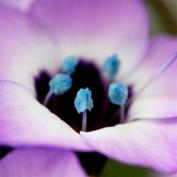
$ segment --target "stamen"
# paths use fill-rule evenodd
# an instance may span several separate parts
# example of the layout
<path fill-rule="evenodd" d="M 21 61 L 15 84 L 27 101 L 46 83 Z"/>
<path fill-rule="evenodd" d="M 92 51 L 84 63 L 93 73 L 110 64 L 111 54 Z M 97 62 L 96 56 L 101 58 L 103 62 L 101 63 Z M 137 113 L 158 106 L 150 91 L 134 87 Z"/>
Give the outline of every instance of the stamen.
<path fill-rule="evenodd" d="M 113 55 L 107 58 L 103 65 L 103 71 L 106 73 L 110 80 L 113 80 L 118 71 L 120 67 L 120 61 L 117 56 L 116 54 Z"/>
<path fill-rule="evenodd" d="M 125 86 L 125 84 L 121 82 L 116 82 L 118 83 L 114 83 L 110 84 L 108 92 L 108 96 L 111 102 L 112 103 L 116 105 L 122 106 L 123 105 L 124 105 L 127 100 L 128 96 L 128 88 L 126 84 Z"/>
<path fill-rule="evenodd" d="M 53 94 L 53 93 L 49 91 L 46 96 L 43 102 L 43 105 L 46 106 L 47 106 L 48 103 Z"/>
<path fill-rule="evenodd" d="M 125 105 L 122 105 L 120 108 L 120 123 L 124 123 L 125 119 Z"/>
<path fill-rule="evenodd" d="M 175 53 L 173 57 L 169 59 L 166 63 L 164 63 L 158 71 L 152 75 L 152 76 L 144 85 L 138 92 L 139 95 L 141 93 L 148 87 L 162 75 L 176 60 L 177 58 L 177 53 Z"/>
<path fill-rule="evenodd" d="M 77 66 L 79 62 L 78 61 L 75 57 L 71 56 L 67 58 L 66 58 L 64 62 L 62 67 L 62 71 L 67 74 L 69 74 L 69 75 L 74 73 Z"/>
<path fill-rule="evenodd" d="M 78 113 L 83 113 L 82 122 L 82 131 L 86 131 L 87 125 L 87 112 L 86 112 L 87 110 L 91 111 L 93 107 L 92 93 L 90 89 L 88 88 L 84 88 L 86 89 L 80 89 L 77 93 L 74 103 L 76 109 Z"/>
<path fill-rule="evenodd" d="M 116 82 L 118 83 L 114 83 L 110 84 L 108 92 L 108 96 L 111 102 L 112 103 L 116 105 L 121 106 L 120 109 L 120 115 L 119 119 L 120 123 L 124 123 L 125 119 L 124 120 L 125 116 L 125 104 L 128 98 L 128 88 L 126 84 L 125 86 L 125 84 L 121 82 Z M 119 115 L 119 111 L 117 112 L 113 115 L 113 118 L 118 115 Z"/>
<path fill-rule="evenodd" d="M 72 84 L 72 80 L 70 76 L 65 74 L 58 74 L 49 82 L 50 92 L 51 92 L 56 95 L 61 95 L 63 94 L 71 88 Z"/>
<path fill-rule="evenodd" d="M 87 128 L 87 113 L 88 112 L 84 111 L 82 117 L 82 126 L 81 130 L 84 132 L 86 132 Z"/>
<path fill-rule="evenodd" d="M 48 103 L 48 102 L 53 94 L 56 95 L 61 95 L 68 91 L 71 88 L 72 84 L 72 79 L 69 75 L 63 74 L 56 74 L 58 75 L 54 76 L 49 83 L 49 87 L 50 89 L 47 95 L 44 100 L 44 105 L 47 105 Z"/>

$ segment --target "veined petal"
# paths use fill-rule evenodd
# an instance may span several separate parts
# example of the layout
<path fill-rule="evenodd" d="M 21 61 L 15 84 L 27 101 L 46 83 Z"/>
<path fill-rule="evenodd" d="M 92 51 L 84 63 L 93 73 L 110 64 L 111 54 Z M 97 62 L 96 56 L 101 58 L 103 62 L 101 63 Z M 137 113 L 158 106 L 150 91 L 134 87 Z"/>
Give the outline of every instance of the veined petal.
<path fill-rule="evenodd" d="M 134 102 L 130 110 L 130 119 L 143 118 L 160 118 L 177 117 L 177 81 L 176 77 L 177 73 L 177 61 L 175 61 L 161 76 L 141 93 Z M 142 87 L 142 86 L 153 74 L 158 72 L 163 65 L 169 61 L 173 57 L 175 53 L 177 54 L 177 37 L 161 36 L 158 37 L 152 38 L 149 45 L 149 49 L 144 63 L 137 72 L 132 79 L 135 87 L 136 91 Z"/>
<path fill-rule="evenodd" d="M 50 73 L 55 72 L 57 66 L 58 66 L 57 62 L 60 62 L 56 59 L 59 57 L 57 50 L 57 46 L 54 40 L 49 36 L 48 32 L 46 32 L 44 27 L 40 23 L 27 13 L 23 13 L 11 8 L 0 6 L 0 27 L 1 25 L 0 32 L 0 80 L 8 80 L 17 82 L 22 84 L 29 88 L 34 90 L 33 85 L 34 77 L 39 74 L 40 70 L 44 69 Z"/>
<path fill-rule="evenodd" d="M 17 146 L 21 145 L 46 146 L 52 146 L 75 149 L 79 150 L 89 150 L 90 148 L 86 145 L 81 136 L 77 133 L 69 126 L 58 117 L 50 112 L 48 109 L 43 106 L 37 101 L 34 98 L 27 90 L 13 83 L 0 81 L 0 123 L 1 121 L 0 128 L 0 144 L 2 145 Z"/>
<path fill-rule="evenodd" d="M 0 0 L 0 4 L 8 5 L 8 6 L 20 9 L 21 10 L 25 11 L 29 9 L 31 4 L 36 0 Z"/>
<path fill-rule="evenodd" d="M 0 176 L 3 177 L 57 177 L 61 177 L 59 176 L 66 177 L 86 177 L 86 175 L 79 163 L 75 155 L 71 151 L 55 149 L 34 148 L 30 148 L 24 149 L 26 148 L 22 149 L 18 149 L 13 151 L 0 161 Z"/>
<path fill-rule="evenodd" d="M 141 57 L 144 51 L 146 45 L 148 33 L 148 21 L 146 12 L 142 2 L 136 0 L 132 1 L 116 0 L 53 0 L 40 0 L 35 2 L 32 7 L 32 13 L 40 19 L 43 23 L 47 25 L 56 36 L 60 43 L 60 52 L 63 57 L 71 55 L 81 56 L 96 59 L 100 62 L 106 57 L 115 53 L 119 55 L 124 67 L 123 71 L 125 71 Z"/>
<path fill-rule="evenodd" d="M 124 124 L 121 124 L 114 127 L 102 129 L 88 133 L 83 132 L 82 135 L 85 139 L 91 146 L 95 150 L 113 159 L 121 161 L 126 163 L 139 165 L 152 168 L 160 171 L 169 172 L 173 172 L 177 170 L 177 145 L 176 141 L 177 137 L 176 131 L 177 131 L 177 118 L 172 119 L 164 119 L 163 121 L 157 120 L 159 121 L 151 120 L 148 121 L 144 120 L 136 121 Z"/>

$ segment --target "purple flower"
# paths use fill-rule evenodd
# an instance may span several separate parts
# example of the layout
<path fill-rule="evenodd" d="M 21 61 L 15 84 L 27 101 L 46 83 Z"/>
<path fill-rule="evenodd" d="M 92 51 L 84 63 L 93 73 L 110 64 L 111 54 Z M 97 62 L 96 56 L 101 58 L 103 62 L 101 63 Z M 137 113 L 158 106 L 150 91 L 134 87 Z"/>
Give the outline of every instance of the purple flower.
<path fill-rule="evenodd" d="M 144 85 L 149 78 L 161 68 L 177 50 L 177 38 L 168 36 L 148 37 L 148 18 L 142 2 L 138 1 L 112 0 L 39 0 L 24 6 L 23 11 L 3 5 L 0 6 L 0 131 L 0 144 L 18 148 L 9 154 L 0 162 L 0 176 L 65 176 L 86 176 L 73 152 L 75 151 L 90 152 L 95 151 L 121 162 L 140 165 L 162 171 L 169 172 L 177 171 L 177 118 L 177 83 L 175 77 L 177 73 L 177 64 L 175 63 L 139 95 L 138 92 Z M 128 101 L 132 99 L 132 103 L 125 105 L 125 115 L 121 121 L 121 107 L 112 105 L 109 101 L 106 90 L 110 80 L 102 79 L 99 68 L 105 58 L 113 54 L 117 54 L 121 62 L 120 72 L 115 80 L 120 80 L 129 85 L 129 94 Z M 48 82 L 59 70 L 64 58 L 69 56 L 73 56 L 81 59 L 75 72 L 71 75 L 75 84 L 67 94 L 58 97 L 52 96 L 47 108 L 41 104 L 48 91 Z M 93 86 L 93 110 L 88 115 L 88 132 L 80 132 L 81 118 L 74 108 L 74 98 L 80 86 L 84 88 Z M 20 172 L 13 171 L 20 166 Z M 24 146 L 29 148 L 19 148 Z"/>

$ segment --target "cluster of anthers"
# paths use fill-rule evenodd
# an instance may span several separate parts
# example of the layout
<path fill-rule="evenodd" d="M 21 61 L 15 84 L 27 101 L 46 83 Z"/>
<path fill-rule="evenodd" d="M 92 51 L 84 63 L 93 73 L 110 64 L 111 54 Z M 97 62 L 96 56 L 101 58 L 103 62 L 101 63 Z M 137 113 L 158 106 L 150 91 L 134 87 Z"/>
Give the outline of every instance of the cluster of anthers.
<path fill-rule="evenodd" d="M 174 62 L 177 58 L 177 54 L 176 54 L 160 67 L 158 71 L 153 74 L 147 81 L 139 91 L 132 95 L 130 87 L 131 86 L 126 84 L 121 81 L 116 81 L 116 76 L 120 69 L 121 62 L 120 61 L 116 54 L 107 58 L 103 64 L 102 69 L 97 71 L 97 67 L 94 68 L 92 64 L 91 64 L 97 74 L 102 72 L 106 81 L 106 97 L 104 96 L 109 103 L 106 109 L 108 113 L 110 108 L 112 109 L 113 105 L 117 106 L 115 111 L 115 109 L 110 113 L 114 112 L 113 117 L 117 116 L 119 120 L 115 123 L 111 124 L 112 125 L 125 122 L 125 118 L 130 105 L 132 104 L 136 97 L 164 73 Z M 86 72 L 83 68 L 81 69 L 85 71 L 81 74 L 79 70 L 78 76 L 77 74 L 79 65 L 83 62 L 79 60 L 75 57 L 72 56 L 65 59 L 63 64 L 62 64 L 60 72 L 55 75 L 49 82 L 49 90 L 44 99 L 43 103 L 47 108 L 52 97 L 53 96 L 59 96 L 64 95 L 71 90 L 74 85 L 75 81 L 73 78 L 75 73 L 79 78 Z M 81 131 L 88 131 L 88 111 L 91 112 L 96 104 L 96 100 L 92 99 L 95 96 L 96 99 L 97 96 L 93 95 L 93 86 L 91 89 L 88 82 L 88 86 L 79 88 L 78 90 L 74 90 L 75 98 L 69 99 L 72 103 L 71 108 L 75 108 L 78 114 L 82 113 L 81 128 Z M 88 79 L 92 78 L 89 73 L 85 73 L 90 76 L 88 78 L 84 78 L 85 82 L 84 86 L 87 85 Z M 102 127 L 110 125 L 104 124 Z M 100 91 L 96 88 L 97 92 L 101 92 Z M 100 104 L 104 106 L 104 102 Z M 65 107 L 61 109 L 66 109 Z M 78 82 L 80 83 L 80 79 Z M 88 66 L 85 67 L 88 68 Z"/>
<path fill-rule="evenodd" d="M 113 55 L 109 57 L 108 57 L 103 65 L 102 70 L 102 71 L 108 79 L 109 81 L 109 86 L 107 92 L 108 98 L 111 103 L 116 105 L 121 106 L 121 117 L 125 116 L 124 115 L 124 106 L 126 103 L 128 96 L 128 86 L 122 82 L 118 82 L 114 81 L 116 75 L 119 70 L 120 66 L 120 61 L 117 56 L 118 55 Z M 49 83 L 49 88 L 50 88 L 48 93 L 44 100 L 43 104 L 44 104 L 46 107 L 52 95 L 60 95 L 65 94 L 68 90 L 72 88 L 72 74 L 74 73 L 77 66 L 79 62 L 74 56 L 66 58 L 61 68 L 61 73 L 59 73 L 52 78 Z M 82 113 L 82 126 L 81 130 L 86 132 L 87 128 L 87 111 L 91 111 L 94 105 L 94 102 L 92 98 L 92 90 L 88 87 L 84 88 L 80 88 L 76 94 L 75 100 L 73 100 L 73 105 L 78 113 Z"/>

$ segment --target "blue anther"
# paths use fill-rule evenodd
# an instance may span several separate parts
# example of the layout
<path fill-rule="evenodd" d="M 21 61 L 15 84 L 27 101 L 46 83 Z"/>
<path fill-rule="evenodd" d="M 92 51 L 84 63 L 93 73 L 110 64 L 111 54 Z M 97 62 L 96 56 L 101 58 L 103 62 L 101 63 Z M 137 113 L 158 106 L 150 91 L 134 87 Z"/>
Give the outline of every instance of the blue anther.
<path fill-rule="evenodd" d="M 67 58 L 66 58 L 64 62 L 62 67 L 62 71 L 65 73 L 70 74 L 74 73 L 75 70 L 77 65 L 78 65 L 78 61 L 75 57 L 71 56 Z"/>
<path fill-rule="evenodd" d="M 90 89 L 88 88 L 84 88 L 86 89 L 80 89 L 77 93 L 74 103 L 76 109 L 78 113 L 79 113 L 83 112 L 87 110 L 91 111 L 91 110 L 93 107 L 92 93 Z"/>
<path fill-rule="evenodd" d="M 116 54 L 113 55 L 107 58 L 103 65 L 103 71 L 107 74 L 110 79 L 114 78 L 118 71 L 120 66 L 120 61 L 117 56 Z"/>
<path fill-rule="evenodd" d="M 126 84 L 125 86 L 125 84 L 121 82 L 116 82 L 118 83 L 114 83 L 110 84 L 109 88 L 108 95 L 110 99 L 110 100 L 113 104 L 121 106 L 124 105 L 127 100 L 128 96 L 128 88 Z"/>
<path fill-rule="evenodd" d="M 71 88 L 72 84 L 72 80 L 70 76 L 65 74 L 58 74 L 49 82 L 50 92 L 52 92 L 52 93 L 57 95 L 61 95 L 63 94 Z"/>

